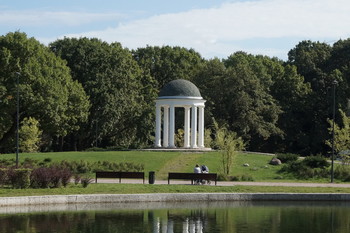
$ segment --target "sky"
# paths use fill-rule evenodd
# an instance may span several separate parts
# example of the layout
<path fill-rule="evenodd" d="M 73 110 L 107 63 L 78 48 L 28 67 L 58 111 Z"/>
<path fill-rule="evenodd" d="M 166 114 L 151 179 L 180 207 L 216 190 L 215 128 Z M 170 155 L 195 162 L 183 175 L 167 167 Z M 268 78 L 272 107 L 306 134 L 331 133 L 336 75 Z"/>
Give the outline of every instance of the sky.
<path fill-rule="evenodd" d="M 109 42 L 120 42 L 122 46 L 131 49 L 149 46 L 179 46 L 196 50 L 205 58 L 210 59 L 215 57 L 225 58 L 237 51 L 242 51 L 256 55 L 260 54 L 287 60 L 289 51 L 295 47 L 300 41 L 309 40 L 327 43 L 331 45 L 338 40 L 350 38 L 350 0 L 175 0 L 61 0 L 0 0 L 0 35 L 5 35 L 9 32 L 21 31 L 47 45 L 51 42 L 66 37 L 82 37 L 97 38 Z"/>

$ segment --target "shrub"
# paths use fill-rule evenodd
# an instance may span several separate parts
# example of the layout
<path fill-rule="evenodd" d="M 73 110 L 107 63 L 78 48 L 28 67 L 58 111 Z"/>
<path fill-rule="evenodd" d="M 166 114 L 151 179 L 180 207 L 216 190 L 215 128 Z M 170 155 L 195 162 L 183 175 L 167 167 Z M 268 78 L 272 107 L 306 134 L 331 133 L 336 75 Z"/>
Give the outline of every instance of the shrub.
<path fill-rule="evenodd" d="M 346 182 L 349 181 L 350 181 L 350 167 L 347 165 L 341 165 L 336 167 L 334 173 L 334 177 L 341 180 Z"/>
<path fill-rule="evenodd" d="M 86 188 L 91 182 L 92 184 L 93 178 L 89 177 L 88 177 L 85 177 L 81 178 L 81 183 L 84 188 Z"/>
<path fill-rule="evenodd" d="M 39 167 L 41 168 L 34 169 L 31 175 L 31 187 L 36 188 L 49 188 L 52 181 L 52 173 L 50 169 L 51 168 L 43 167 Z"/>
<path fill-rule="evenodd" d="M 252 177 L 250 174 L 244 174 L 242 175 L 238 175 L 230 176 L 229 179 L 231 181 L 254 181 L 253 175 Z"/>
<path fill-rule="evenodd" d="M 24 167 L 34 167 L 38 166 L 39 161 L 31 158 L 25 158 L 22 164 Z"/>
<path fill-rule="evenodd" d="M 297 154 L 287 153 L 283 154 L 278 154 L 276 155 L 277 159 L 278 159 L 283 163 L 287 163 L 295 161 L 297 161 L 299 157 Z"/>
<path fill-rule="evenodd" d="M 54 166 L 52 167 L 41 167 L 33 170 L 32 174 L 31 175 L 31 187 L 36 188 L 57 188 L 61 186 L 62 185 L 65 187 L 69 184 L 72 174 L 70 170 L 66 169 L 62 169 L 59 167 Z"/>
<path fill-rule="evenodd" d="M 240 181 L 240 177 L 241 178 L 238 174 L 237 176 L 230 176 L 230 179 L 228 180 L 233 181 Z"/>
<path fill-rule="evenodd" d="M 32 170 L 30 169 L 25 168 L 15 169 L 16 168 L 11 168 L 10 170 L 9 168 L 7 175 L 8 175 L 8 179 L 13 188 L 17 188 L 24 189 L 29 187 L 30 185 L 30 175 Z"/>
<path fill-rule="evenodd" d="M 305 158 L 302 162 L 304 164 L 308 167 L 313 168 L 326 168 L 330 165 L 326 158 L 320 155 L 316 155 L 318 156 L 309 156 Z"/>
<path fill-rule="evenodd" d="M 0 185 L 2 186 L 6 184 L 7 184 L 8 180 L 8 176 L 7 172 L 8 174 L 8 169 L 4 168 L 0 168 Z"/>
<path fill-rule="evenodd" d="M 314 167 L 312 166 L 323 164 L 321 163 L 317 163 L 311 162 L 309 161 L 314 161 L 312 157 L 311 160 L 295 161 L 290 162 L 284 165 L 282 168 L 279 172 L 284 173 L 282 172 L 290 173 L 294 174 L 295 177 L 299 179 L 303 179 L 318 178 L 316 177 L 322 178 L 327 177 L 329 172 L 327 168 L 322 166 L 323 167 Z"/>
<path fill-rule="evenodd" d="M 61 182 L 64 187 L 66 187 L 69 183 L 72 176 L 72 172 L 71 171 L 67 169 L 62 169 L 64 170 L 60 170 L 60 172 Z"/>
<path fill-rule="evenodd" d="M 50 158 L 46 158 L 42 161 L 45 163 L 49 163 L 52 162 L 52 159 Z"/>
<path fill-rule="evenodd" d="M 217 180 L 220 181 L 228 181 L 229 179 L 229 178 L 226 174 L 220 173 L 218 173 Z"/>
<path fill-rule="evenodd" d="M 74 182 L 76 186 L 81 180 L 81 176 L 77 174 L 75 174 L 74 177 Z"/>
<path fill-rule="evenodd" d="M 0 167 L 10 167 L 15 165 L 15 159 L 1 159 L 0 162 Z"/>
<path fill-rule="evenodd" d="M 241 177 L 241 181 L 254 181 L 254 178 L 249 174 L 243 174 Z"/>

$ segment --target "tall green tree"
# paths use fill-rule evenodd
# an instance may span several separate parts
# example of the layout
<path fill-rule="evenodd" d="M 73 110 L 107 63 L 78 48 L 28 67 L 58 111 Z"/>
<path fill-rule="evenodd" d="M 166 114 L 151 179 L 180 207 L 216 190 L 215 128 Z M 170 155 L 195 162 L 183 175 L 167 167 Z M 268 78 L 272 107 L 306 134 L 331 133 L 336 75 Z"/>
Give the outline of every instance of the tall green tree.
<path fill-rule="evenodd" d="M 161 47 L 157 46 L 148 46 L 145 48 L 140 48 L 132 52 L 134 58 L 140 66 L 144 71 L 149 73 L 158 83 L 156 87 L 159 91 L 165 84 L 173 80 L 182 79 L 191 80 L 198 71 L 200 65 L 203 61 L 199 53 L 198 53 L 192 49 L 187 49 L 182 47 L 174 46 L 176 47 L 166 46 Z"/>
<path fill-rule="evenodd" d="M 66 62 L 59 58 L 46 47 L 33 38 L 28 38 L 25 33 L 17 32 L 11 33 L 0 37 L 0 107 L 1 111 L 0 116 L 0 151 L 7 152 L 13 150 L 14 146 L 8 145 L 7 142 L 15 137 L 16 121 L 16 93 L 18 88 L 20 95 L 20 121 L 27 117 L 33 117 L 39 121 L 41 128 L 46 137 L 49 144 L 53 137 L 64 136 L 73 131 L 79 129 L 79 124 L 87 119 L 89 103 L 88 99 L 81 85 L 77 82 L 72 80 L 69 69 L 66 65 Z M 16 85 L 17 76 L 16 72 L 20 72 L 19 81 L 19 86 Z"/>
<path fill-rule="evenodd" d="M 41 139 L 42 130 L 40 130 L 39 126 L 39 122 L 34 118 L 30 117 L 28 118 L 24 118 L 22 122 L 22 124 L 19 130 L 20 142 L 20 150 L 23 152 L 36 152 L 40 149 Z"/>
<path fill-rule="evenodd" d="M 286 152 L 299 153 L 309 147 L 309 137 L 305 131 L 305 129 L 309 127 L 308 122 L 304 120 L 308 118 L 308 112 L 306 111 L 307 101 L 311 93 L 310 83 L 304 83 L 304 77 L 298 74 L 296 67 L 288 64 L 284 65 L 280 64 L 277 66 L 280 68 L 281 72 L 272 76 L 273 84 L 270 92 L 281 108 L 282 112 L 279 116 L 278 122 L 278 126 L 283 132 L 283 137 L 272 137 L 271 144 L 273 145 L 274 151 L 281 152 Z"/>
<path fill-rule="evenodd" d="M 72 77 L 81 83 L 90 98 L 91 104 L 89 119 L 87 123 L 83 125 L 80 131 L 76 134 L 70 136 L 73 142 L 73 149 L 81 149 L 93 146 L 106 147 L 106 146 L 129 147 L 135 147 L 143 144 L 147 144 L 151 137 L 151 131 L 153 131 L 153 101 L 156 93 L 152 85 L 152 80 L 150 76 L 142 72 L 138 65 L 133 59 L 129 50 L 125 49 L 118 43 L 107 43 L 97 39 L 82 38 L 78 39 L 72 38 L 73 39 L 66 38 L 53 43 L 49 46 L 56 54 L 67 61 L 72 73 Z M 72 146 L 72 142 L 68 143 Z"/>
<path fill-rule="evenodd" d="M 304 149 L 299 152 L 305 154 L 310 154 L 325 153 L 328 149 L 323 142 L 329 137 L 327 128 L 328 128 L 327 118 L 329 118 L 332 114 L 332 84 L 334 80 L 341 82 L 342 73 L 335 69 L 330 67 L 331 56 L 333 48 L 325 43 L 308 41 L 302 41 L 293 48 L 289 53 L 288 65 L 289 64 L 297 66 L 298 73 L 304 77 L 306 83 L 310 83 L 311 91 L 303 107 L 305 112 L 303 121 L 305 137 L 303 138 Z"/>
<path fill-rule="evenodd" d="M 334 149 L 336 154 L 337 154 L 342 151 L 346 151 L 350 150 L 350 117 L 347 117 L 345 113 L 341 110 L 339 110 L 339 124 L 334 123 Z M 330 149 L 332 148 L 332 144 L 333 138 L 332 139 L 333 131 L 333 120 L 328 119 L 329 126 L 328 130 L 330 137 L 327 141 L 326 139 L 326 144 Z"/>
<path fill-rule="evenodd" d="M 202 92 L 204 98 L 208 100 L 207 104 L 212 116 L 221 124 L 227 124 L 228 129 L 237 132 L 245 141 L 249 141 L 248 149 L 259 149 L 267 139 L 273 135 L 281 135 L 282 131 L 278 128 L 277 124 L 278 116 L 282 112 L 276 101 L 269 92 L 269 88 L 273 83 L 270 76 L 262 76 L 258 67 L 264 68 L 264 66 L 259 60 L 260 58 L 239 51 L 223 61 L 216 59 L 210 60 L 202 67 L 201 71 L 194 80 Z"/>

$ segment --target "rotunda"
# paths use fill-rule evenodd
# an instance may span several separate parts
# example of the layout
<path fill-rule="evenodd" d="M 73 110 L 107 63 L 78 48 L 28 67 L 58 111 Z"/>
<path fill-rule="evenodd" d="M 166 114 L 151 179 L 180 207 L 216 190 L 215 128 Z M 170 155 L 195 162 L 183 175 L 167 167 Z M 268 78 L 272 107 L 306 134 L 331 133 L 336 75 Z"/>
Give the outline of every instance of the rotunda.
<path fill-rule="evenodd" d="M 156 101 L 156 120 L 155 143 L 155 147 L 160 148 L 175 148 L 175 108 L 184 108 L 184 148 L 204 148 L 204 113 L 205 101 L 202 97 L 199 90 L 192 82 L 181 79 L 174 80 L 166 84 L 161 90 Z M 163 112 L 163 120 L 162 117 L 162 110 Z"/>

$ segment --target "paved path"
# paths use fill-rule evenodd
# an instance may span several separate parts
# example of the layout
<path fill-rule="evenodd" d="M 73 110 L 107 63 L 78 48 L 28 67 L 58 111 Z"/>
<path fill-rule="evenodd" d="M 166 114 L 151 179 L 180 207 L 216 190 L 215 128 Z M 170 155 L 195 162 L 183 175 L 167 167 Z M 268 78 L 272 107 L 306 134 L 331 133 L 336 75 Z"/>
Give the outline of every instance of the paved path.
<path fill-rule="evenodd" d="M 271 182 L 228 182 L 218 181 L 217 184 L 219 186 L 232 186 L 236 185 L 251 186 L 269 186 L 300 187 L 335 187 L 350 188 L 350 183 L 303 183 Z M 136 183 L 141 184 L 143 180 L 131 179 L 122 179 L 122 183 Z M 119 181 L 118 180 L 106 179 L 98 179 L 98 183 L 119 183 Z M 172 180 L 171 179 L 170 184 L 185 184 L 190 185 L 192 181 L 186 181 Z M 157 180 L 156 179 L 155 184 L 168 184 L 168 180 Z M 148 184 L 148 180 L 145 180 L 145 184 Z M 211 185 L 214 185 L 214 182 L 211 182 Z"/>

